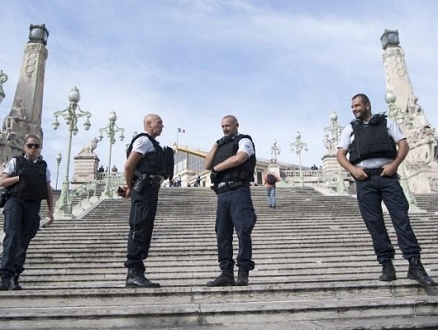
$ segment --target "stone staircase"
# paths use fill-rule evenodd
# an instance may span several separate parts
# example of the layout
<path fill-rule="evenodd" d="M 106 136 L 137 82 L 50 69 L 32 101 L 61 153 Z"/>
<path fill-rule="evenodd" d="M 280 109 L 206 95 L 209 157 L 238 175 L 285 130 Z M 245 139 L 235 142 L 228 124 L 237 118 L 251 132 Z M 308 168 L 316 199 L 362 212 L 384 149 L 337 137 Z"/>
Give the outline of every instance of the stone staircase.
<path fill-rule="evenodd" d="M 415 197 L 417 202 L 417 206 L 422 209 L 424 209 L 431 212 L 436 212 L 434 213 L 438 214 L 438 195 L 436 194 L 416 194 Z"/>
<path fill-rule="evenodd" d="M 123 199 L 105 200 L 83 218 L 74 220 L 58 220 L 51 226 L 40 231 L 28 251 L 27 269 L 20 280 L 25 290 L 0 292 L 0 328 L 5 329 L 205 329 L 438 329 L 438 297 L 427 293 L 413 281 L 406 279 L 407 264 L 398 251 L 394 262 L 399 280 L 388 283 L 377 281 L 381 270 L 374 255 L 369 235 L 361 218 L 354 198 L 345 196 L 325 196 L 310 188 L 277 188 L 278 209 L 268 209 L 264 187 L 252 187 L 252 193 L 258 219 L 253 235 L 253 257 L 257 267 L 250 275 L 250 285 L 246 287 L 206 288 L 205 283 L 219 275 L 214 232 L 216 197 L 209 188 L 163 188 L 160 193 L 159 208 L 149 257 L 146 263 L 148 278 L 163 285 L 158 289 L 124 289 L 126 270 L 123 266 L 128 228 L 129 201 Z M 411 220 L 423 250 L 422 260 L 428 272 L 438 280 L 437 258 L 438 216 L 434 211 L 433 196 L 418 196 L 427 212 L 411 214 Z M 392 242 L 396 243 L 394 232 L 387 217 Z"/>

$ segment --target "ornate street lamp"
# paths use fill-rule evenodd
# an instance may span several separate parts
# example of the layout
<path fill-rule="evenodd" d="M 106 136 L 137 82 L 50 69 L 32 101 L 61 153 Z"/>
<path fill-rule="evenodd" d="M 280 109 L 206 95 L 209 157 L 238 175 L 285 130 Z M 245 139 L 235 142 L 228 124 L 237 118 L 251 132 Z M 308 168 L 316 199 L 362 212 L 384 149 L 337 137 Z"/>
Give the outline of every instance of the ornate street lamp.
<path fill-rule="evenodd" d="M 66 169 L 65 178 L 63 183 L 60 197 L 56 203 L 56 210 L 58 213 L 71 214 L 72 207 L 71 206 L 71 202 L 69 194 L 69 171 L 71 151 L 72 136 L 77 134 L 78 130 L 77 124 L 78 118 L 86 116 L 86 120 L 84 124 L 85 130 L 89 130 L 91 125 L 89 119 L 91 117 L 91 113 L 87 111 L 83 111 L 78 104 L 80 100 L 80 94 L 78 89 L 75 87 L 69 92 L 69 98 L 70 104 L 66 109 L 57 111 L 54 114 L 55 119 L 52 126 L 55 131 L 59 127 L 58 116 L 63 117 L 68 128 L 68 143 Z"/>
<path fill-rule="evenodd" d="M 299 158 L 300 181 L 300 186 L 304 188 L 304 181 L 302 169 L 301 156 L 301 152 L 304 150 L 306 152 L 308 151 L 307 146 L 307 144 L 302 142 L 301 139 L 301 135 L 299 131 L 298 131 L 295 136 L 295 142 L 291 143 L 290 145 L 290 149 L 292 153 L 295 151 Z"/>
<path fill-rule="evenodd" d="M 392 91 L 388 90 L 385 94 L 385 101 L 388 106 L 388 116 L 393 120 L 400 126 L 404 126 L 408 127 L 412 125 L 411 118 L 407 112 L 406 116 L 403 114 L 401 109 L 396 105 L 396 95 Z M 408 201 L 411 206 L 416 204 L 416 200 L 409 187 L 406 168 L 404 161 L 399 165 L 400 171 L 400 179 L 403 190 Z"/>
<path fill-rule="evenodd" d="M 4 90 L 3 89 L 2 84 L 8 80 L 8 76 L 2 71 L 4 70 L 0 70 L 0 103 L 2 102 L 5 96 Z"/>
<path fill-rule="evenodd" d="M 61 153 L 58 153 L 56 157 L 57 167 L 56 181 L 55 190 L 57 190 L 58 183 L 59 171 L 60 164 L 62 160 L 62 156 Z"/>
<path fill-rule="evenodd" d="M 331 134 L 331 142 L 330 140 L 332 150 L 336 150 L 343 127 L 339 125 L 338 120 L 338 116 L 336 112 L 333 112 L 329 117 L 331 122 L 330 126 L 324 129 L 326 135 Z M 337 194 L 347 194 L 347 191 L 344 184 L 344 180 L 340 164 L 338 164 L 337 190 Z"/>
<path fill-rule="evenodd" d="M 103 138 L 102 132 L 106 133 L 109 139 L 109 147 L 110 145 L 109 154 L 108 169 L 106 186 L 104 193 L 106 197 L 112 197 L 112 193 L 110 184 L 111 172 L 112 145 L 116 142 L 115 138 L 116 132 L 121 132 L 119 137 L 122 142 L 124 138 L 124 129 L 117 126 L 116 123 L 117 117 L 116 112 L 112 111 L 109 116 L 109 123 L 106 127 L 99 129 L 100 134 L 99 138 L 100 142 Z"/>

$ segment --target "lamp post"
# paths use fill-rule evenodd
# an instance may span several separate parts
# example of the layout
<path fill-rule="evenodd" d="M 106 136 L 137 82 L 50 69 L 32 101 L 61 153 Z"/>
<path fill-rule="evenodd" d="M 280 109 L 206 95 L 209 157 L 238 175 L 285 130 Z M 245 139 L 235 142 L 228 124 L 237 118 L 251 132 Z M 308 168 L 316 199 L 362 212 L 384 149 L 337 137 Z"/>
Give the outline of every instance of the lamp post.
<path fill-rule="evenodd" d="M 80 94 L 78 89 L 75 87 L 69 92 L 69 98 L 70 104 L 66 109 L 57 111 L 53 114 L 55 118 L 52 126 L 55 131 L 59 127 L 58 116 L 64 117 L 68 129 L 67 157 L 65 178 L 63 183 L 60 197 L 56 203 L 56 210 L 58 213 L 71 214 L 71 201 L 69 195 L 69 171 L 71 151 L 72 136 L 77 134 L 78 130 L 77 124 L 78 118 L 86 116 L 86 120 L 84 124 L 85 130 L 89 130 L 91 125 L 89 119 L 91 117 L 91 113 L 87 111 L 83 111 L 78 104 L 80 100 Z"/>
<path fill-rule="evenodd" d="M 336 150 L 339 140 L 340 134 L 342 133 L 343 127 L 339 125 L 338 120 L 338 116 L 336 112 L 333 112 L 329 117 L 331 122 L 330 126 L 325 128 L 326 135 L 331 134 L 331 140 L 330 142 L 332 150 Z M 337 194 L 347 194 L 347 191 L 344 184 L 344 180 L 341 167 L 339 163 L 338 163 L 337 186 Z"/>
<path fill-rule="evenodd" d="M 100 140 L 104 139 L 103 138 L 102 132 L 105 132 L 109 139 L 109 154 L 108 167 L 107 180 L 105 189 L 104 194 L 107 197 L 112 197 L 110 182 L 111 165 L 112 151 L 112 145 L 116 142 L 115 138 L 116 132 L 121 132 L 119 137 L 122 142 L 124 138 L 124 129 L 117 126 L 116 123 L 117 117 L 116 112 L 112 111 L 109 116 L 109 123 L 106 127 L 99 129 L 100 134 L 99 139 Z"/>
<path fill-rule="evenodd" d="M 304 181 L 302 169 L 301 156 L 301 152 L 304 150 L 306 152 L 308 151 L 307 146 L 307 144 L 302 142 L 301 139 L 301 135 L 299 131 L 298 131 L 295 136 L 295 142 L 291 143 L 290 145 L 290 149 L 292 153 L 295 151 L 299 158 L 300 181 L 300 186 L 304 188 Z"/>
<path fill-rule="evenodd" d="M 60 164 L 62 160 L 62 156 L 61 153 L 58 153 L 56 157 L 57 167 L 56 181 L 55 190 L 57 190 L 58 183 L 59 171 Z"/>
<path fill-rule="evenodd" d="M 396 99 L 396 95 L 392 91 L 388 90 L 385 94 L 385 101 L 388 106 L 388 116 L 396 122 L 400 126 L 404 126 L 408 127 L 412 125 L 409 114 L 406 116 L 403 114 L 401 109 L 395 103 Z M 409 187 L 406 168 L 404 161 L 399 165 L 400 171 L 400 179 L 402 187 L 409 204 L 410 206 L 416 205 L 416 200 Z"/>
<path fill-rule="evenodd" d="M 0 70 L 0 103 L 2 102 L 5 96 L 4 90 L 3 89 L 2 84 L 8 80 L 8 76 L 2 71 L 4 70 Z"/>

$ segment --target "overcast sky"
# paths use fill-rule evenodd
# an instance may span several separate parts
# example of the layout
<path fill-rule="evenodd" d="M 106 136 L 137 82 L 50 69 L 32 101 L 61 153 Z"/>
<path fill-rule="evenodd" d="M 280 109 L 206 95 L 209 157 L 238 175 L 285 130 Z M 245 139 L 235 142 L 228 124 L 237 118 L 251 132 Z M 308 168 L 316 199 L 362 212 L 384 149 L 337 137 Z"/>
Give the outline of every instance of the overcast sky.
<path fill-rule="evenodd" d="M 144 114 L 153 113 L 161 114 L 165 127 L 159 140 L 162 145 L 172 145 L 178 139 L 180 145 L 207 151 L 222 134 L 220 124 L 221 118 L 228 114 L 236 115 L 240 123 L 240 132 L 253 136 L 258 157 L 270 159 L 273 139 L 281 149 L 278 160 L 298 164 L 298 156 L 289 150 L 298 130 L 309 151 L 301 155 L 303 166 L 321 165 L 321 158 L 326 151 L 323 144 L 324 128 L 330 125 L 329 115 L 335 110 L 339 116 L 339 122 L 343 127 L 353 118 L 350 110 L 351 96 L 359 92 L 368 93 L 375 113 L 385 110 L 385 83 L 380 38 L 385 29 L 398 30 L 414 92 L 432 125 L 437 128 L 438 38 L 438 0 L 338 0 L 253 0 L 98 0 L 90 1 L 68 0 L 0 0 L 1 23 L 0 67 L 10 78 L 3 86 L 7 97 L 0 105 L 0 122 L 9 113 L 14 97 L 30 24 L 45 24 L 50 34 L 48 39 L 42 125 L 45 137 L 43 154 L 54 174 L 56 170 L 55 156 L 59 152 L 64 156 L 59 173 L 65 168 L 67 127 L 63 121 L 57 131 L 52 130 L 53 112 L 68 107 L 68 95 L 72 87 L 77 86 L 81 94 L 80 107 L 92 113 L 90 131 L 83 130 L 83 118 L 79 119 L 79 133 L 73 138 L 72 157 L 107 125 L 110 112 L 115 111 L 118 117 L 117 125 L 125 129 L 126 140 L 114 144 L 112 163 L 121 169 L 124 162 L 124 150 L 134 131 L 141 131 Z M 104 166 L 108 165 L 109 145 L 105 137 L 95 150 Z M 177 135 L 178 126 L 186 131 Z"/>

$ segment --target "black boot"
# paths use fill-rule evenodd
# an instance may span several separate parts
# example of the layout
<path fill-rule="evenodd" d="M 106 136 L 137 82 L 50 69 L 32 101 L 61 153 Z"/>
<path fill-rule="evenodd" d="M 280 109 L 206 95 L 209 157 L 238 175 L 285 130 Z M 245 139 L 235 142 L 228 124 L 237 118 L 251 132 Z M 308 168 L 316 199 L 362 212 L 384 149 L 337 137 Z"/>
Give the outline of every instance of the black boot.
<path fill-rule="evenodd" d="M 395 269 L 393 265 L 392 260 L 386 260 L 382 262 L 382 273 L 379 278 L 380 281 L 391 281 L 396 280 L 396 274 Z"/>
<path fill-rule="evenodd" d="M 12 282 L 11 278 L 2 277 L 1 280 L 0 286 L 0 290 L 3 291 L 9 290 L 12 286 L 11 282 Z"/>
<path fill-rule="evenodd" d="M 409 259 L 409 267 L 408 271 L 407 278 L 418 281 L 420 285 L 426 287 L 433 286 L 436 284 L 435 283 L 431 277 L 429 277 L 424 268 L 419 257 L 413 257 Z"/>
<path fill-rule="evenodd" d="M 249 281 L 248 279 L 249 271 L 241 269 L 239 269 L 238 273 L 238 277 L 236 283 L 237 286 L 247 286 Z"/>
<path fill-rule="evenodd" d="M 208 287 L 215 287 L 234 286 L 235 284 L 234 274 L 233 270 L 223 270 L 221 274 L 214 280 L 213 281 L 209 281 L 207 284 Z"/>
<path fill-rule="evenodd" d="M 144 276 L 144 272 L 138 269 L 133 268 L 129 268 L 126 280 L 126 287 L 137 287 L 152 288 L 156 288 L 160 287 L 160 283 L 154 283 L 150 281 Z"/>
<path fill-rule="evenodd" d="M 22 288 L 19 283 L 18 281 L 19 279 L 19 274 L 15 274 L 15 275 L 12 280 L 11 282 L 12 286 L 11 289 L 14 290 L 22 290 Z"/>

